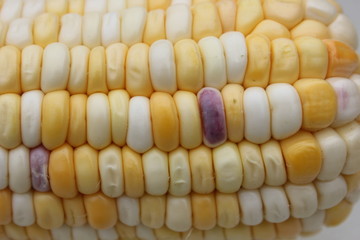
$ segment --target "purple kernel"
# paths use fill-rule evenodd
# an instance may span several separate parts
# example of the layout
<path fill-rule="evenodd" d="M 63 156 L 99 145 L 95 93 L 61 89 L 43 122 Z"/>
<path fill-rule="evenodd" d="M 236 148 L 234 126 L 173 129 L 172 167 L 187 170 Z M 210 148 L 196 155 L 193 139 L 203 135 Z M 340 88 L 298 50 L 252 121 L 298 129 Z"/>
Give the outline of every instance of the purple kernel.
<path fill-rule="evenodd" d="M 204 144 L 210 147 L 215 147 L 223 143 L 227 138 L 226 120 L 225 117 L 224 107 L 221 94 L 218 89 L 206 87 L 202 89 L 198 94 L 198 99 L 200 108 L 200 112 L 202 121 L 202 125 L 204 137 Z"/>
<path fill-rule="evenodd" d="M 40 146 L 35 148 L 30 151 L 30 163 L 31 171 L 32 183 L 32 187 L 36 190 L 40 192 L 46 192 L 50 191 L 50 186 L 48 176 L 48 168 L 49 156 L 50 154 L 48 150 L 42 146 Z"/>

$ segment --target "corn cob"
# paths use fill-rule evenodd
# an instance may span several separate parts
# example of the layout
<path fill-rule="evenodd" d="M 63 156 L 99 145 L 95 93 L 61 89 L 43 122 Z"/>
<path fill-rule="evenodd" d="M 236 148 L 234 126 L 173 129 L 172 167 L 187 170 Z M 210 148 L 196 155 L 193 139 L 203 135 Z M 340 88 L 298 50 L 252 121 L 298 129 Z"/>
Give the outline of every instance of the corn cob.
<path fill-rule="evenodd" d="M 0 190 L 0 239 L 285 239 L 319 231 L 323 225 L 334 226 L 344 221 L 359 197 L 360 174 L 360 103 L 359 58 L 354 49 L 357 45 L 357 36 L 349 19 L 343 14 L 340 6 L 333 0 L 299 0 L 288 2 L 273 0 L 117 0 L 0 0 Z"/>

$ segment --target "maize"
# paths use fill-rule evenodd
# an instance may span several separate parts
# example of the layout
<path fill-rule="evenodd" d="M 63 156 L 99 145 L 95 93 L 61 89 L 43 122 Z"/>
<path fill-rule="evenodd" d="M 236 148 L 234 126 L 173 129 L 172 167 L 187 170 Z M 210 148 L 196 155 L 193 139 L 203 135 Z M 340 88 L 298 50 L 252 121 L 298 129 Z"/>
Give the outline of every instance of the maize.
<path fill-rule="evenodd" d="M 0 239 L 64 239 L 68 240 L 163 239 L 240 239 L 251 240 L 294 239 L 301 234 L 306 235 L 319 231 L 323 225 L 334 226 L 344 221 L 360 196 L 360 57 L 355 51 L 358 41 L 353 25 L 334 0 L 123 0 L 2 0 L 0 7 Z"/>

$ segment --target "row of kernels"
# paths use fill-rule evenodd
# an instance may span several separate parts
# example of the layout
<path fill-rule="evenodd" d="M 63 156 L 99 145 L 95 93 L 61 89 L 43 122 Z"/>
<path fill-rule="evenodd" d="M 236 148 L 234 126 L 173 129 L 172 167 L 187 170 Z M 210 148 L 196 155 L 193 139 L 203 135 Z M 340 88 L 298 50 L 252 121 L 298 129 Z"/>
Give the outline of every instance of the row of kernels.
<path fill-rule="evenodd" d="M 115 90 L 110 92 L 109 96 L 99 93 L 88 96 L 82 95 L 74 95 L 70 97 L 66 91 L 55 91 L 45 95 L 38 90 L 26 92 L 22 97 L 15 94 L 3 94 L 0 98 L 0 103 L 2 115 L 0 119 L 4 127 L 2 131 L 1 146 L 8 148 L 14 148 L 22 142 L 29 147 L 34 147 L 42 143 L 51 150 L 63 144 L 66 140 L 75 147 L 87 142 L 96 149 L 101 149 L 109 145 L 112 141 L 118 145 L 122 145 L 126 143 L 135 150 L 142 153 L 151 148 L 155 142 L 156 146 L 165 151 L 172 151 L 180 144 L 186 148 L 193 148 L 199 146 L 202 142 L 211 147 L 220 145 L 228 138 L 235 142 L 241 141 L 244 137 L 252 142 L 259 143 L 267 142 L 272 134 L 275 138 L 283 139 L 297 132 L 303 122 L 303 128 L 310 130 L 319 130 L 325 128 L 334 122 L 336 116 L 343 121 L 336 125 L 342 125 L 355 119 L 359 113 L 357 106 L 359 94 L 355 95 L 346 106 L 337 103 L 334 91 L 324 80 L 305 80 L 298 82 L 299 96 L 294 88 L 289 85 L 272 85 L 268 92 L 270 105 L 265 91 L 260 88 L 249 88 L 244 92 L 242 88 L 236 85 L 225 88 L 222 96 L 218 90 L 207 88 L 200 92 L 198 101 L 193 93 L 179 91 L 173 98 L 165 93 L 154 93 L 150 99 L 143 97 L 134 97 L 129 100 L 128 94 L 122 90 Z M 291 93 L 286 98 L 298 107 L 292 111 L 295 115 L 286 115 L 290 105 L 287 101 L 280 101 L 275 94 L 282 89 L 290 89 Z M 313 96 L 313 90 L 322 90 L 328 88 L 324 94 L 329 100 L 324 101 Z M 252 107 L 254 101 L 263 107 L 257 110 Z M 282 125 L 284 119 L 289 122 L 283 130 Z M 338 104 L 346 112 L 337 111 Z M 352 93 L 347 88 L 343 92 Z M 258 118 L 256 114 L 261 114 L 262 118 Z M 164 113 L 168 116 L 165 122 Z M 101 108 L 102 115 L 98 113 Z M 162 102 L 162 98 L 168 101 Z"/>
<path fill-rule="evenodd" d="M 4 127 L 1 131 L 0 145 L 6 148 L 14 148 L 22 142 L 28 147 L 34 147 L 42 143 L 51 150 L 63 144 L 67 140 L 71 146 L 79 146 L 87 142 L 96 149 L 102 149 L 112 142 L 121 146 L 126 143 L 135 150 L 142 153 L 151 148 L 154 144 L 162 150 L 167 151 L 174 150 L 179 144 L 188 149 L 195 148 L 203 142 L 210 147 L 218 146 L 228 139 L 234 142 L 239 142 L 244 138 L 251 142 L 261 144 L 273 137 L 279 140 L 284 139 L 294 134 L 301 128 L 308 131 L 318 131 L 329 126 L 338 127 L 345 125 L 359 116 L 360 93 L 355 81 L 343 78 L 331 78 L 327 80 L 315 79 L 300 79 L 293 86 L 285 83 L 270 84 L 266 90 L 258 87 L 251 87 L 244 90 L 240 85 L 228 84 L 221 92 L 213 88 L 203 88 L 196 97 L 194 93 L 183 91 L 176 92 L 173 97 L 169 93 L 157 92 L 153 93 L 150 98 L 139 96 L 130 98 L 126 90 L 113 90 L 107 94 L 97 93 L 88 96 L 80 94 L 71 95 L 65 91 L 55 91 L 45 94 L 38 90 L 28 91 L 21 96 L 11 93 L 0 95 L 0 121 Z"/>
<path fill-rule="evenodd" d="M 216 227 L 210 230 L 201 231 L 193 228 L 188 231 L 180 233 L 171 230 L 165 226 L 158 229 L 151 229 L 141 224 L 136 226 L 128 226 L 119 222 L 112 228 L 96 231 L 88 225 L 77 227 L 71 227 L 64 225 L 50 231 L 42 228 L 35 224 L 29 227 L 24 228 L 11 223 L 0 227 L 0 236 L 4 239 L 10 238 L 16 240 L 30 239 L 35 240 L 44 239 L 49 240 L 53 238 L 59 240 L 82 240 L 85 238 L 91 240 L 96 240 L 139 239 L 153 239 L 165 240 L 172 239 L 176 240 L 187 239 L 205 239 L 214 238 L 218 240 L 234 240 L 239 239 L 250 240 L 262 238 L 268 239 L 268 237 L 282 239 L 296 238 L 301 233 L 305 235 L 310 233 L 314 233 L 320 230 L 324 224 L 328 226 L 334 226 L 339 224 L 345 220 L 352 209 L 352 205 L 343 200 L 340 204 L 326 211 L 318 211 L 312 216 L 301 220 L 292 218 L 284 222 L 275 224 L 266 222 L 265 221 L 259 225 L 251 227 L 240 224 L 233 228 L 224 228 Z"/>
<path fill-rule="evenodd" d="M 109 13 L 102 16 L 95 13 L 88 14 L 83 17 L 76 14 L 68 14 L 63 16 L 60 24 L 56 15 L 47 14 L 43 14 L 36 19 L 33 25 L 32 20 L 24 18 L 15 20 L 10 24 L 9 29 L 3 28 L 3 33 L 6 45 L 13 45 L 21 49 L 33 43 L 44 47 L 51 43 L 59 41 L 70 47 L 83 44 L 90 48 L 102 45 L 106 47 L 112 43 L 121 42 L 129 46 L 141 42 L 151 44 L 157 40 L 166 38 L 175 43 L 180 40 L 191 38 L 192 34 L 191 21 L 191 11 L 184 6 L 180 5 L 169 8 L 166 20 L 164 11 L 160 10 L 153 11 L 144 16 L 145 12 L 141 8 L 129 9 L 123 13 L 122 17 L 115 13 Z M 321 30 L 321 25 L 315 21 L 311 20 L 306 20 L 292 30 L 291 35 L 293 39 L 300 37 L 307 36 L 315 37 L 321 39 L 330 38 L 327 27 Z M 272 40 L 278 38 L 290 38 L 290 33 L 283 25 L 271 20 L 264 20 L 254 29 L 253 33 L 264 34 Z M 197 41 L 206 36 L 220 36 L 222 32 L 216 34 L 203 34 L 193 40 Z M 172 23 L 182 21 L 182 25 Z M 171 15 L 169 14 L 177 11 L 181 12 Z M 196 28 L 193 32 L 195 35 Z M 131 22 L 132 26 L 128 26 Z M 32 30 L 34 25 L 34 33 Z"/>
<path fill-rule="evenodd" d="M 16 3 L 8 1 L 1 5 L 8 11 L 7 16 L 1 16 L 6 19 L 12 16 L 18 17 L 22 16 L 27 17 L 32 17 L 39 13 L 46 11 L 62 15 L 68 12 L 73 13 L 96 12 L 103 13 L 107 11 L 119 11 L 119 12 L 127 7 L 139 6 L 147 8 L 150 10 L 159 8 L 166 9 L 169 5 L 182 4 L 190 6 L 203 2 L 214 2 L 216 1 L 178 0 L 166 0 L 156 1 L 152 0 L 148 1 L 140 0 L 135 1 L 123 0 L 113 1 L 115 0 L 101 0 L 97 1 L 91 0 L 63 0 L 59 1 L 49 0 L 43 0 L 39 1 L 25 1 L 23 4 L 22 1 L 12 1 Z M 306 18 L 319 20 L 325 24 L 330 24 L 335 19 L 337 14 L 341 12 L 341 8 L 332 1 L 322 0 L 324 1 L 306 1 L 305 14 Z M 288 24 L 295 25 L 293 22 L 298 22 L 298 20 L 303 18 L 303 11 L 300 0 L 292 4 L 276 3 L 275 7 L 282 7 L 286 6 L 290 9 L 292 14 L 286 12 L 286 16 L 282 16 L 283 20 L 289 20 L 289 18 L 294 18 L 288 22 Z M 271 17 L 275 17 L 274 8 L 269 5 L 275 1 L 265 1 L 264 7 L 266 14 Z M 217 0 L 217 2 L 221 2 L 221 4 L 229 4 L 223 2 L 235 2 L 233 1 L 221 1 Z M 247 1 L 238 1 L 238 5 L 242 3 Z M 258 1 L 263 3 L 264 1 Z"/>
<path fill-rule="evenodd" d="M 57 15 L 52 13 L 44 13 L 38 16 L 34 19 L 22 18 L 15 19 L 9 23 L 8 29 L 3 22 L 3 32 L 7 45 L 13 45 L 20 48 L 23 48 L 34 43 L 43 47 L 51 43 L 59 41 L 70 47 L 83 44 L 90 48 L 102 45 L 106 47 L 112 43 L 121 42 L 129 46 L 142 42 L 150 44 L 157 40 L 166 38 L 175 43 L 180 40 L 189 38 L 193 35 L 195 40 L 208 36 L 220 36 L 223 32 L 217 10 L 216 5 L 210 3 L 206 9 L 196 7 L 192 13 L 191 8 L 184 5 L 175 5 L 168 8 L 166 12 L 163 10 L 154 10 L 147 13 L 145 8 L 135 7 L 126 9 L 120 14 L 115 12 L 111 12 L 103 15 L 99 13 L 88 13 L 83 16 L 73 13 L 62 16 L 61 21 Z M 210 21 L 218 23 L 216 26 L 208 25 L 203 21 Z"/>
<path fill-rule="evenodd" d="M 129 226 L 135 226 L 140 224 L 153 229 L 160 228 L 165 225 L 174 231 L 181 232 L 189 231 L 192 227 L 201 230 L 209 230 L 217 226 L 227 228 L 234 228 L 240 223 L 249 226 L 255 226 L 265 221 L 272 223 L 281 223 L 292 217 L 300 219 L 312 217 L 318 210 L 325 210 L 333 208 L 343 201 L 347 193 L 347 185 L 344 177 L 340 176 L 331 181 L 323 182 L 318 181 L 314 184 L 296 185 L 288 183 L 281 187 L 264 186 L 256 190 L 241 190 L 236 193 L 226 194 L 218 192 L 207 194 L 192 193 L 186 196 L 179 197 L 171 195 L 161 196 L 144 195 L 139 198 L 133 198 L 126 196 L 122 196 L 116 199 L 107 197 L 102 192 L 89 195 L 79 195 L 70 199 L 62 199 L 51 193 L 33 192 L 21 193 L 13 193 L 7 189 L 0 190 L 1 206 L 0 220 L 2 225 L 12 222 L 19 226 L 30 226 L 36 223 L 44 229 L 52 229 L 60 227 L 64 223 L 73 227 L 83 226 L 88 222 L 94 229 L 107 229 L 114 226 L 118 220 Z"/>
<path fill-rule="evenodd" d="M 75 196 L 79 190 L 82 194 L 91 194 L 100 190 L 110 197 L 117 197 L 123 194 L 133 197 L 140 197 L 146 192 L 152 195 L 162 195 L 168 192 L 178 196 L 184 196 L 192 190 L 201 193 L 210 193 L 216 188 L 223 192 L 235 192 L 241 187 L 256 188 L 266 183 L 278 186 L 282 184 L 287 180 L 284 162 L 281 152 L 280 146 L 276 141 L 263 145 L 264 161 L 259 146 L 244 142 L 239 149 L 235 144 L 229 143 L 212 151 L 204 146 L 190 151 L 180 148 L 170 153 L 169 155 L 155 148 L 147 152 L 142 156 L 127 147 L 121 148 L 111 146 L 99 152 L 86 145 L 80 147 L 73 150 L 67 145 L 52 151 L 50 155 L 46 150 L 41 147 L 30 151 L 22 147 L 10 151 L 8 156 L 5 151 L 1 150 L 1 162 L 4 166 L 3 173 L 6 179 L 2 179 L 2 189 L 9 185 L 12 192 L 23 193 L 29 190 L 31 186 L 36 190 L 45 192 L 51 190 L 59 196 L 67 198 Z M 225 150 L 229 150 L 225 163 L 221 162 L 221 155 Z M 251 168 L 251 157 L 256 158 L 257 168 Z M 21 164 L 21 167 L 15 168 L 13 164 Z M 254 174 L 259 176 L 252 180 Z M 271 154 L 270 158 L 264 154 Z M 14 163 L 10 162 L 15 157 Z M 63 180 L 64 176 L 68 177 Z"/>
<path fill-rule="evenodd" d="M 128 94 L 122 90 L 116 90 L 107 95 L 98 93 L 88 96 L 82 95 L 74 95 L 70 98 L 68 93 L 64 91 L 57 91 L 44 95 L 38 90 L 27 92 L 23 97 L 13 94 L 3 94 L 0 99 L 2 116 L 1 121 L 4 127 L 2 131 L 1 146 L 8 148 L 14 148 L 22 142 L 29 147 L 34 147 L 42 143 L 47 148 L 51 150 L 61 145 L 67 140 L 71 145 L 78 146 L 87 142 L 96 149 L 101 149 L 107 146 L 113 141 L 118 145 L 127 144 L 136 151 L 142 153 L 150 149 L 154 144 L 164 151 L 171 151 L 180 144 L 186 148 L 193 148 L 199 146 L 203 141 L 210 146 L 216 146 L 227 140 L 227 127 L 225 119 L 229 122 L 229 130 L 237 129 L 232 135 L 238 142 L 243 139 L 245 129 L 247 137 L 256 137 L 255 141 L 260 142 L 255 133 L 261 133 L 260 143 L 270 138 L 270 110 L 266 97 L 262 109 L 264 117 L 268 119 L 267 124 L 263 124 L 263 118 L 256 122 L 256 112 L 251 107 L 251 102 L 249 102 L 249 111 L 241 105 L 243 90 L 234 88 L 242 95 L 231 97 L 241 101 L 234 107 L 240 107 L 231 112 L 231 100 L 224 103 L 230 105 L 224 107 L 221 95 L 217 90 L 205 89 L 204 93 L 209 92 L 214 94 L 209 105 L 199 97 L 199 103 L 194 94 L 187 92 L 180 92 L 172 98 L 166 93 L 155 93 L 150 99 L 143 97 L 134 97 L 129 100 Z M 331 106 L 325 106 L 328 110 L 322 111 L 315 117 L 310 114 L 304 115 L 304 124 L 311 123 L 316 126 L 326 127 L 331 124 L 335 116 L 336 109 Z M 255 99 L 261 101 L 256 91 L 262 96 L 267 94 L 258 88 L 248 88 L 249 99 Z M 318 107 L 313 111 L 312 105 L 318 106 L 321 102 L 313 100 L 308 96 L 310 106 L 304 112 L 318 112 Z M 164 98 L 170 101 L 162 108 L 152 103 Z M 207 111 L 212 111 L 217 117 L 216 122 L 208 115 Z M 294 122 L 292 129 L 291 134 L 295 133 L 300 126 Z M 301 109 L 298 109 L 296 123 L 302 118 Z M 169 114 L 164 124 L 162 110 Z M 111 131 L 119 128 L 123 131 Z M 103 115 L 97 114 L 100 109 Z M 220 128 L 212 128 L 220 124 Z M 232 120 L 240 117 L 239 121 Z M 332 105 L 336 106 L 336 100 Z M 229 113 L 226 117 L 226 109 Z M 248 118 L 248 124 L 244 121 Z M 255 124 L 249 120 L 255 120 Z M 192 104 L 187 106 L 183 103 Z M 188 107 L 177 107 L 176 105 Z M 199 109 L 199 104 L 203 109 Z M 256 129 L 260 125 L 261 129 Z M 251 94 L 254 89 L 255 93 Z M 239 122 L 239 126 L 235 125 Z M 277 123 L 273 122 L 273 126 Z"/>
<path fill-rule="evenodd" d="M 25 0 L 27 1 L 19 0 L 5 0 L 3 5 L 1 6 L 0 17 L 1 21 L 6 22 L 10 22 L 15 19 L 20 17 L 29 18 L 34 18 L 45 12 L 54 14 L 61 16 L 70 13 L 82 14 L 91 13 L 97 13 L 104 14 L 107 12 L 115 12 L 120 13 L 127 8 L 136 7 L 143 7 L 149 11 L 157 9 L 162 9 L 166 10 L 171 4 L 171 0 L 136 0 L 138 1 L 131 0 Z"/>
<path fill-rule="evenodd" d="M 150 96 L 153 91 L 160 91 L 172 94 L 178 89 L 197 93 L 203 86 L 221 89 L 228 83 L 242 84 L 245 88 L 250 87 L 265 87 L 269 84 L 276 83 L 293 83 L 302 78 L 349 77 L 358 67 L 359 61 L 355 51 L 343 43 L 331 40 L 322 41 L 316 38 L 304 37 L 292 41 L 288 39 L 276 39 L 270 42 L 266 36 L 257 34 L 248 36 L 245 41 L 243 34 L 236 32 L 224 33 L 220 38 L 208 37 L 200 40 L 198 44 L 192 40 L 181 40 L 173 46 L 168 40 L 160 40 L 149 46 L 139 42 L 128 49 L 124 44 L 119 43 L 113 44 L 106 48 L 100 46 L 90 50 L 84 46 L 77 46 L 69 50 L 63 43 L 52 43 L 44 49 L 34 44 L 25 48 L 20 52 L 17 48 L 10 46 L 0 48 L 0 75 L 2 80 L 0 93 L 18 93 L 36 89 L 40 89 L 46 93 L 57 90 L 68 90 L 71 94 L 82 93 L 91 94 L 97 92 L 106 93 L 110 90 L 125 88 L 131 96 Z"/>
<path fill-rule="evenodd" d="M 216 189 L 221 192 L 228 193 L 236 192 L 242 187 L 246 189 L 257 189 L 265 183 L 272 186 L 280 186 L 288 180 L 293 183 L 298 184 L 310 183 L 315 179 L 330 181 L 335 179 L 341 173 L 348 175 L 356 173 L 360 169 L 359 152 L 358 145 L 360 141 L 360 128 L 358 123 L 354 122 L 335 130 L 329 128 L 318 132 L 314 135 L 304 132 L 300 132 L 291 137 L 280 142 L 272 140 L 259 146 L 246 141 L 242 141 L 239 145 L 229 142 L 213 149 L 203 146 L 187 151 L 181 147 L 169 153 L 153 148 L 141 155 L 127 147 L 120 148 L 112 145 L 100 151 L 95 150 L 88 145 L 84 145 L 74 149 L 66 144 L 50 152 L 41 147 L 30 150 L 23 146 L 8 151 L 1 149 L 0 153 L 1 177 L 1 189 L 8 187 L 16 193 L 23 193 L 29 190 L 32 186 L 35 190 L 45 192 L 51 190 L 60 197 L 69 198 L 73 197 L 79 192 L 85 194 L 96 193 L 101 189 L 104 194 L 110 197 L 118 197 L 125 193 L 131 197 L 139 197 L 146 193 L 153 195 L 162 195 L 168 192 L 177 196 L 185 196 L 191 191 L 199 193 L 210 193 Z"/>
<path fill-rule="evenodd" d="M 152 229 L 142 225 L 130 227 L 118 222 L 114 227 L 104 230 L 95 230 L 88 225 L 77 227 L 71 227 L 64 225 L 57 229 L 49 230 L 43 229 L 36 224 L 28 227 L 20 227 L 14 224 L 9 224 L 0 227 L 0 236 L 4 239 L 10 238 L 14 240 L 30 239 L 31 240 L 81 240 L 85 239 L 92 240 L 112 240 L 129 239 L 133 240 L 137 239 L 164 240 L 173 239 L 171 240 L 194 239 L 200 240 L 205 239 L 230 240 L 242 239 L 247 240 L 259 239 L 259 237 L 277 237 L 280 239 L 297 238 L 302 231 L 301 222 L 297 219 L 291 219 L 283 223 L 274 224 L 265 222 L 258 226 L 251 227 L 242 225 L 232 228 L 224 228 L 216 227 L 210 230 L 201 231 L 196 229 L 192 229 L 186 232 L 175 232 L 166 227 L 156 229 Z"/>
<path fill-rule="evenodd" d="M 237 7 L 235 2 L 230 0 L 224 0 L 216 2 L 206 1 L 195 3 L 191 10 L 189 5 L 173 3 L 168 9 L 169 4 L 161 2 L 158 7 L 165 8 L 150 11 L 147 17 L 146 8 L 141 9 L 137 7 L 119 11 L 118 7 L 125 6 L 119 3 L 112 7 L 112 12 L 105 15 L 102 22 L 101 16 L 105 11 L 100 10 L 106 7 L 106 1 L 101 1 L 89 1 L 89 6 L 83 25 L 86 31 L 96 35 L 94 39 L 84 34 L 84 43 L 90 47 L 110 43 L 105 39 L 108 35 L 112 41 L 120 41 L 120 29 L 123 36 L 122 42 L 131 45 L 142 40 L 146 43 L 150 44 L 154 41 L 165 37 L 174 42 L 184 38 L 193 38 L 197 41 L 206 36 L 218 36 L 223 32 L 236 30 L 248 35 L 251 31 L 273 36 L 291 37 L 287 28 L 293 28 L 291 32 L 292 37 L 309 36 L 323 38 L 332 38 L 341 40 L 356 48 L 357 42 L 357 37 L 351 22 L 345 15 L 334 12 L 336 18 L 329 27 L 324 24 L 321 19 L 317 19 L 313 12 L 317 12 L 324 4 L 335 11 L 333 5 L 325 0 L 315 4 L 307 0 L 306 13 L 308 20 L 302 21 L 304 12 L 301 0 L 290 3 L 267 0 L 262 7 L 260 0 L 252 1 L 245 0 L 239 1 Z M 40 38 L 34 36 L 36 44 L 47 44 L 53 42 L 58 36 L 59 20 L 56 12 L 49 11 L 35 22 L 39 28 L 49 29 L 36 31 L 36 25 L 34 33 L 38 33 Z M 72 47 L 76 43 L 81 44 L 81 16 L 73 13 L 63 16 L 62 22 L 64 29 L 60 31 L 59 42 L 63 40 Z M 12 27 L 15 35 L 11 39 L 15 42 L 11 43 L 22 46 L 32 40 L 31 33 L 31 19 L 17 19 Z M 120 13 L 126 24 L 135 20 L 137 24 L 131 24 L 132 28 L 120 26 Z M 17 39 L 16 33 L 25 39 L 21 41 Z M 55 5 L 66 1 L 56 2 L 52 1 Z M 12 12 L 4 8 L 3 12 Z M 104 38 L 101 44 L 101 34 Z M 61 7 L 53 8 L 58 11 Z M 76 25 L 70 25 L 75 21 Z M 48 23 L 48 19 L 53 21 Z M 65 38 L 70 35 L 70 39 Z M 35 15 L 40 14 L 36 11 Z M 16 0 L 14 5 L 18 4 Z"/>

